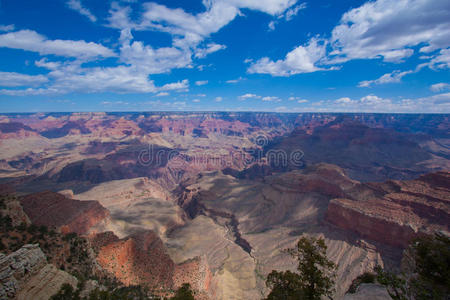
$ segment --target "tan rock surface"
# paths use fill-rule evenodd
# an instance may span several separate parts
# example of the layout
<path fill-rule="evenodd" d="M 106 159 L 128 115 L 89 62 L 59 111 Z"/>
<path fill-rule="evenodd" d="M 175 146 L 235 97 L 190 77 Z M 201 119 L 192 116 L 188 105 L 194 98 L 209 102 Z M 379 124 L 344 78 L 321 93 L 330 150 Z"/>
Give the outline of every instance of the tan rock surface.
<path fill-rule="evenodd" d="M 48 264 L 41 269 L 38 273 L 33 276 L 25 283 L 20 291 L 17 295 L 17 300 L 27 300 L 31 299 L 40 300 L 45 300 L 49 299 L 52 295 L 56 294 L 61 288 L 63 284 L 70 284 L 75 289 L 77 286 L 78 281 L 75 277 L 64 271 L 57 269 L 53 264 Z"/>

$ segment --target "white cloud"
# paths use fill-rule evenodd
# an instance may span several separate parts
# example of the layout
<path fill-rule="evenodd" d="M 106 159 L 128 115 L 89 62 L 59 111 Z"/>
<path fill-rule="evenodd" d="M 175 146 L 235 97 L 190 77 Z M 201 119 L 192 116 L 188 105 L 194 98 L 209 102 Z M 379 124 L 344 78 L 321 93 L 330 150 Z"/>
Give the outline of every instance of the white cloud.
<path fill-rule="evenodd" d="M 435 49 L 450 47 L 450 23 L 448 1 L 444 0 L 427 1 L 423 0 L 378 0 L 367 2 L 361 6 L 345 13 L 342 17 L 339 25 L 333 29 L 331 40 L 332 44 L 335 49 L 334 54 L 343 61 L 354 59 L 383 57 L 385 61 L 400 61 L 412 54 L 414 50 L 407 48 L 422 44 L 428 45 L 422 48 L 421 52 L 429 52 Z"/>
<path fill-rule="evenodd" d="M 31 86 L 35 86 L 48 82 L 48 78 L 46 76 L 42 75 L 31 75 L 23 74 L 12 72 L 1 72 L 0 70 L 0 86 L 7 87 Z"/>
<path fill-rule="evenodd" d="M 239 97 L 240 100 L 253 99 L 259 99 L 262 97 L 255 94 L 248 93 L 240 96 Z"/>
<path fill-rule="evenodd" d="M 273 31 L 275 29 L 275 25 L 279 22 L 277 21 L 283 19 L 286 21 L 290 21 L 297 15 L 299 11 L 307 8 L 307 3 L 305 2 L 298 5 L 294 6 L 293 6 L 288 9 L 283 13 L 278 15 L 277 18 L 277 20 L 273 20 L 269 22 L 268 27 L 269 27 L 269 31 Z"/>
<path fill-rule="evenodd" d="M 156 96 L 161 97 L 167 96 L 171 95 L 167 92 L 161 92 L 156 95 Z"/>
<path fill-rule="evenodd" d="M 387 98 L 383 98 L 372 94 L 358 99 L 352 99 L 348 97 L 343 97 L 333 101 L 324 101 L 320 103 L 320 106 L 315 108 L 314 111 L 345 112 L 371 112 L 392 113 L 396 112 L 403 113 L 424 112 L 431 113 L 444 113 L 450 111 L 450 93 L 445 93 L 432 96 L 413 99 L 404 99 L 394 100 Z"/>
<path fill-rule="evenodd" d="M 396 83 L 401 82 L 402 79 L 405 75 L 413 73 L 413 71 L 407 71 L 401 72 L 397 70 L 390 73 L 387 73 L 383 75 L 379 78 L 375 80 L 368 80 L 359 82 L 358 87 L 369 87 L 372 85 L 376 85 L 390 83 Z"/>
<path fill-rule="evenodd" d="M 279 97 L 275 96 L 266 96 L 262 98 L 262 101 L 271 102 L 281 102 L 281 99 Z"/>
<path fill-rule="evenodd" d="M 227 46 L 214 43 L 210 43 L 204 48 L 197 48 L 195 51 L 195 57 L 199 58 L 203 58 L 207 56 L 209 54 L 216 52 L 220 50 L 226 49 L 226 47 Z"/>
<path fill-rule="evenodd" d="M 15 26 L 12 24 L 8 25 L 0 25 L 0 32 L 7 32 L 15 30 Z"/>
<path fill-rule="evenodd" d="M 160 89 L 163 90 L 172 90 L 187 89 L 189 86 L 189 81 L 186 79 L 184 79 L 184 80 L 173 83 L 166 84 L 161 87 Z"/>
<path fill-rule="evenodd" d="M 287 21 L 289 21 L 293 19 L 298 13 L 301 10 L 303 10 L 307 8 L 307 3 L 305 2 L 290 8 L 282 15 L 280 16 L 283 18 Z"/>
<path fill-rule="evenodd" d="M 199 99 L 195 99 L 193 100 L 192 101 L 192 102 L 197 103 L 201 102 L 201 100 Z"/>
<path fill-rule="evenodd" d="M 55 91 L 53 90 L 41 88 L 36 89 L 34 88 L 28 88 L 26 89 L 2 89 L 0 90 L 0 94 L 4 95 L 15 96 L 27 96 L 42 95 L 46 95 L 55 93 Z"/>
<path fill-rule="evenodd" d="M 430 90 L 434 92 L 440 92 L 445 90 L 449 90 L 450 88 L 450 84 L 448 83 L 439 83 L 431 85 Z"/>
<path fill-rule="evenodd" d="M 288 98 L 288 101 L 298 101 L 296 102 L 300 104 L 309 102 L 308 100 L 304 99 L 300 98 L 302 97 L 296 97 L 292 96 Z"/>
<path fill-rule="evenodd" d="M 429 53 L 440 49 L 439 55 L 433 57 L 429 63 L 424 63 L 421 67 L 427 65 L 434 69 L 450 68 L 450 8 L 447 0 L 436 0 L 432 1 L 420 0 L 377 0 L 367 2 L 361 6 L 350 10 L 343 15 L 339 23 L 333 30 L 329 41 L 322 41 L 323 45 L 316 43 L 319 39 L 315 37 L 310 40 L 306 46 L 299 46 L 287 54 L 285 59 L 274 61 L 265 57 L 251 64 L 248 70 L 249 73 L 257 73 L 270 74 L 274 76 L 290 76 L 295 74 L 312 72 L 323 70 L 323 65 L 334 65 L 355 59 L 367 59 L 382 58 L 387 62 L 399 63 L 414 54 L 413 46 L 423 45 L 419 51 Z M 295 12 L 295 7 L 291 7 L 285 14 L 286 18 L 290 11 Z M 268 29 L 274 29 L 276 22 L 271 22 Z M 327 51 L 328 46 L 333 51 Z M 330 69 L 339 68 L 335 66 Z"/>
<path fill-rule="evenodd" d="M 338 99 L 335 102 L 339 104 L 347 104 L 355 102 L 348 97 L 343 97 Z"/>
<path fill-rule="evenodd" d="M 212 34 L 217 32 L 240 14 L 240 9 L 245 8 L 261 11 L 271 15 L 279 15 L 295 4 L 298 0 L 204 0 L 205 11 L 197 14 L 190 14 L 180 8 L 170 8 L 160 4 L 149 2 L 142 4 L 143 12 L 139 19 L 139 22 L 133 22 L 130 17 L 131 11 L 130 7 L 121 7 L 117 3 L 113 3 L 110 13 L 109 21 L 111 27 L 122 29 L 149 30 L 155 30 L 170 33 L 173 37 L 173 45 L 183 49 L 194 48 L 197 57 L 201 58 L 208 54 L 225 48 L 223 45 L 218 45 L 213 43 L 203 48 L 195 49 L 198 45 Z"/>
<path fill-rule="evenodd" d="M 124 29 L 122 36 L 122 45 L 120 49 L 120 61 L 133 66 L 148 74 L 155 74 L 166 73 L 175 68 L 179 68 L 190 67 L 191 61 L 191 53 L 188 51 L 184 51 L 174 47 L 166 47 L 155 49 L 138 41 L 131 42 L 130 40 L 132 37 L 130 32 Z"/>
<path fill-rule="evenodd" d="M 197 81 L 194 83 L 198 86 L 200 86 L 208 84 L 208 80 L 199 80 L 201 81 Z"/>
<path fill-rule="evenodd" d="M 69 0 L 67 3 L 67 4 L 69 8 L 78 12 L 82 15 L 86 17 L 92 22 L 96 22 L 97 20 L 97 18 L 86 8 L 82 5 L 81 0 Z"/>
<path fill-rule="evenodd" d="M 190 86 L 188 80 L 184 80 L 166 84 L 160 87 L 155 86 L 153 81 L 148 78 L 148 74 L 134 66 L 100 67 L 83 68 L 80 62 L 69 62 L 63 63 L 53 62 L 43 59 L 35 63 L 38 66 L 46 68 L 51 71 L 46 76 L 51 80 L 47 83 L 48 87 L 35 89 L 31 88 L 20 90 L 2 90 L 2 94 L 22 96 L 29 95 L 56 94 L 61 94 L 73 92 L 94 93 L 106 92 L 125 93 L 155 93 L 164 91 L 186 89 Z"/>
<path fill-rule="evenodd" d="M 299 46 L 297 47 L 286 55 L 285 59 L 276 61 L 272 61 L 267 57 L 262 58 L 249 66 L 247 71 L 250 73 L 254 73 L 269 74 L 273 76 L 290 76 L 295 74 L 315 72 L 315 71 L 324 70 L 316 65 L 320 63 L 320 60 L 324 58 L 326 54 L 326 42 L 322 40 L 318 40 L 317 38 L 312 38 L 307 46 Z"/>
<path fill-rule="evenodd" d="M 102 57 L 112 57 L 117 55 L 112 50 L 107 48 L 102 45 L 91 42 L 66 40 L 50 40 L 34 31 L 28 30 L 20 30 L 22 31 L 11 32 L 0 35 L 0 47 L 5 47 L 15 49 L 20 49 L 28 51 L 37 52 L 43 55 L 54 55 L 68 57 L 74 57 L 87 60 Z"/>
<path fill-rule="evenodd" d="M 223 98 L 219 96 L 220 97 L 216 97 L 215 100 L 215 102 L 220 102 L 224 99 Z"/>
<path fill-rule="evenodd" d="M 238 77 L 240 78 L 229 80 L 227 80 L 226 83 L 230 84 L 234 84 L 239 82 L 245 79 L 242 77 Z"/>
<path fill-rule="evenodd" d="M 440 50 L 439 55 L 438 55 L 430 61 L 430 64 L 429 64 L 432 69 L 449 69 L 450 67 L 450 48 L 446 49 L 444 49 Z"/>

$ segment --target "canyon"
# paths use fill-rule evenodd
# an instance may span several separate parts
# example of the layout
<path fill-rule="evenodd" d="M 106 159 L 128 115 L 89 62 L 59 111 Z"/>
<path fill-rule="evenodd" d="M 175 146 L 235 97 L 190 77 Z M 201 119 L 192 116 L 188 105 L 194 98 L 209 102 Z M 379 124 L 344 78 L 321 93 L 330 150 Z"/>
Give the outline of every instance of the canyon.
<path fill-rule="evenodd" d="M 18 226 L 23 223 L 52 228 L 63 236 L 75 233 L 80 236 L 92 273 L 114 279 L 124 286 L 143 285 L 159 296 L 168 296 L 184 283 L 190 283 L 198 299 L 260 299 L 267 295 L 266 276 L 273 270 L 295 270 L 295 262 L 283 249 L 292 247 L 302 235 L 321 237 L 327 244 L 327 256 L 338 265 L 334 299 L 358 299 L 346 293 L 354 279 L 378 265 L 394 269 L 398 268 L 402 251 L 413 238 L 438 232 L 448 234 L 450 223 L 450 122 L 448 115 L 366 114 L 338 114 L 219 113 L 197 112 L 173 113 L 64 113 L 4 114 L 0 116 L 0 194 L 6 195 L 0 212 Z M 46 296 L 56 292 L 64 282 L 76 284 L 71 278 L 69 267 L 59 270 L 66 254 L 60 253 L 51 258 L 44 277 L 60 278 L 57 285 L 50 283 Z M 376 293 L 382 300 L 387 294 L 379 287 L 361 286 L 360 294 Z M 2 268 L 6 268 L 15 252 L 11 250 L 2 255 Z M 14 251 L 33 251 L 38 252 L 38 248 L 28 245 Z M 21 285 L 13 296 L 30 291 Z M 6 244 L 14 240 L 6 236 L 1 240 Z"/>

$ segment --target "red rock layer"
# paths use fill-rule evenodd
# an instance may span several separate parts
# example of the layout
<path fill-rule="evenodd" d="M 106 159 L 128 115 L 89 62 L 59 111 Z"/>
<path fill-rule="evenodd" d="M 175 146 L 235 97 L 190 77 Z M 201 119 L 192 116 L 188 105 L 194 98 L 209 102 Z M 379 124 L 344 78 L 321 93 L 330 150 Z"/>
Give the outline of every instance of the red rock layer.
<path fill-rule="evenodd" d="M 98 252 L 97 261 L 103 268 L 113 274 L 120 281 L 126 285 L 145 285 L 155 288 L 165 288 L 174 286 L 172 279 L 175 269 L 175 265 L 166 252 L 165 248 L 160 238 L 152 231 L 144 231 L 130 236 L 123 239 L 115 239 L 115 241 L 108 241 L 106 245 L 100 247 Z"/>
<path fill-rule="evenodd" d="M 406 181 L 390 181 L 383 183 L 370 183 L 366 185 L 374 190 L 379 197 L 373 196 L 366 199 L 337 198 L 330 201 L 326 216 L 327 221 L 345 230 L 353 231 L 366 238 L 397 247 L 406 247 L 411 239 L 421 234 L 431 234 L 438 230 L 449 231 L 450 225 L 450 172 L 439 172 L 423 176 L 416 180 Z"/>
<path fill-rule="evenodd" d="M 48 191 L 32 194 L 19 198 L 25 212 L 33 224 L 60 228 L 63 233 L 74 232 L 80 234 L 84 234 L 88 233 L 89 229 L 106 219 L 109 215 L 109 211 L 96 201 L 82 201 L 70 199 L 60 194 Z"/>
<path fill-rule="evenodd" d="M 165 291 L 175 289 L 179 287 L 184 283 L 190 283 L 193 289 L 197 291 L 202 299 L 208 298 L 207 295 L 210 287 L 212 276 L 205 257 L 196 257 L 181 264 L 176 265 L 169 256 L 161 239 L 152 231 L 143 231 L 134 234 L 122 239 L 120 239 L 111 232 L 106 232 L 95 235 L 91 237 L 91 244 L 97 252 L 97 260 L 101 267 L 111 273 L 121 282 L 126 285 L 144 285 L 156 290 Z"/>

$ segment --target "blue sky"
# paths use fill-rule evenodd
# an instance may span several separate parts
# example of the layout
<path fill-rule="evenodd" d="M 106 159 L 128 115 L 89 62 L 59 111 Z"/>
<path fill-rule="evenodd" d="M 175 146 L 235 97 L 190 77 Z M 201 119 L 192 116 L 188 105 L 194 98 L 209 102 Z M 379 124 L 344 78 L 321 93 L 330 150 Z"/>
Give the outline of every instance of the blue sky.
<path fill-rule="evenodd" d="M 148 1 L 126 0 L 116 1 L 94 0 L 0 0 L 0 112 L 71 111 L 141 111 L 164 110 L 318 112 L 450 112 L 450 2 L 446 0 L 385 0 L 369 1 L 234 0 Z"/>

